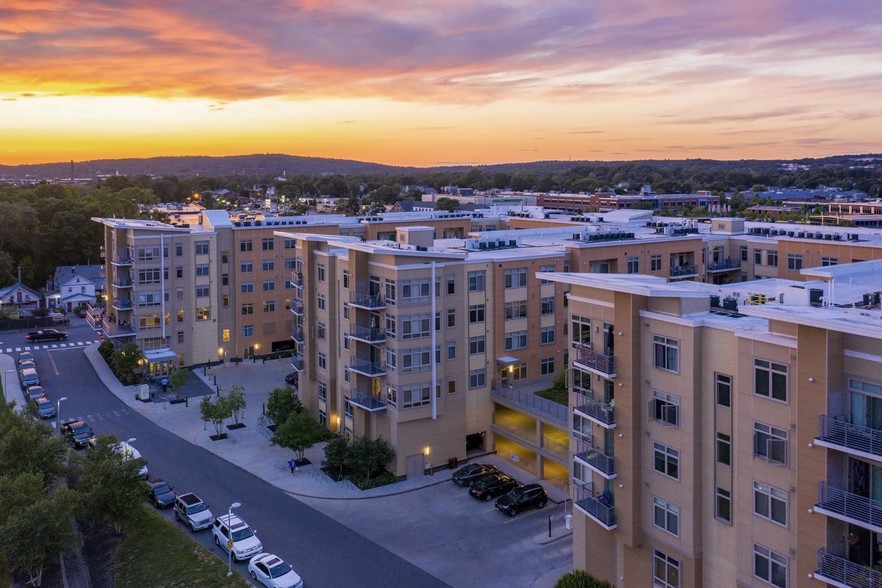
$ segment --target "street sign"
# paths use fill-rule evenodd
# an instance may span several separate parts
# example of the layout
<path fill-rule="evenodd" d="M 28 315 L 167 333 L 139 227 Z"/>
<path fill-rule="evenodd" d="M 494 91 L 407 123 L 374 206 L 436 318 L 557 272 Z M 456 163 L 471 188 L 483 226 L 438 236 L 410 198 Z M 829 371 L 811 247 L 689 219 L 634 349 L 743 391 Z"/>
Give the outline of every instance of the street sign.
<path fill-rule="evenodd" d="M 228 549 L 232 549 L 234 544 L 232 540 L 228 540 L 227 545 Z"/>

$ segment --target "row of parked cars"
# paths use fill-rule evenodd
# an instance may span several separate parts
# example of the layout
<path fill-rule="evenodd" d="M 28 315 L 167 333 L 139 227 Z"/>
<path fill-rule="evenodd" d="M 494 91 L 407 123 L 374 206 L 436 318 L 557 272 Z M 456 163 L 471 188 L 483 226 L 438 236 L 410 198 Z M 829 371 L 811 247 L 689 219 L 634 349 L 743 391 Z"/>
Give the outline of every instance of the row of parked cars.
<path fill-rule="evenodd" d="M 56 417 L 56 409 L 54 404 L 47 396 L 45 389 L 40 384 L 40 380 L 36 365 L 36 361 L 34 355 L 29 351 L 24 351 L 18 355 L 18 375 L 22 390 L 26 403 L 33 403 L 36 408 L 37 415 L 41 418 L 46 419 Z"/>
<path fill-rule="evenodd" d="M 513 517 L 527 508 L 534 506 L 539 509 L 543 509 L 548 501 L 547 493 L 540 484 L 534 483 L 522 485 L 513 478 L 502 473 L 495 465 L 476 463 L 464 466 L 456 471 L 452 477 L 452 481 L 459 486 L 468 487 L 470 495 L 476 499 L 488 501 L 495 499 L 495 507 L 503 513 Z"/>
<path fill-rule="evenodd" d="M 236 514 L 228 513 L 215 517 L 205 502 L 193 492 L 176 494 L 172 486 L 163 480 L 157 479 L 148 483 L 148 496 L 151 503 L 158 509 L 172 508 L 176 520 L 182 523 L 193 533 L 210 528 L 216 545 L 236 561 L 249 560 L 248 571 L 253 580 L 269 588 L 303 588 L 303 580 L 281 557 L 263 551 L 263 546 L 256 534 L 255 530 Z"/>

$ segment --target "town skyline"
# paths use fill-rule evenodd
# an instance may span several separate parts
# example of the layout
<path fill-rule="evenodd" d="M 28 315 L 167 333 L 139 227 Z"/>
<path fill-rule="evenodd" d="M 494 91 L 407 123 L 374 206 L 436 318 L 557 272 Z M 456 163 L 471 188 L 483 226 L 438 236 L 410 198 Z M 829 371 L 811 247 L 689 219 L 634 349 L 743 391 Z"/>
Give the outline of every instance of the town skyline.
<path fill-rule="evenodd" d="M 617 2 L 499 2 L 477 6 L 457 0 L 440 4 L 301 2 L 216 3 L 210 13 L 194 1 L 148 7 L 135 2 L 110 5 L 82 0 L 58 4 L 13 0 L 5 5 L 0 80 L 0 164 L 13 165 L 112 158 L 259 153 L 285 153 L 417 167 L 553 160 L 734 159 L 786 159 L 882 151 L 882 112 L 874 95 L 882 72 L 881 6 L 862 0 L 836 3 L 775 0 L 761 3 Z"/>

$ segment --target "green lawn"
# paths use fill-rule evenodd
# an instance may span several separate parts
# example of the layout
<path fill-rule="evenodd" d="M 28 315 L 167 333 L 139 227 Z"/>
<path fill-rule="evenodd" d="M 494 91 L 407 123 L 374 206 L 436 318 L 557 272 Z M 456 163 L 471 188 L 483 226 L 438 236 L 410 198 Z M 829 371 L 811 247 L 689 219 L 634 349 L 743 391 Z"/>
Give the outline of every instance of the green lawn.
<path fill-rule="evenodd" d="M 120 588 L 142 588 L 148 586 L 160 586 L 165 587 L 246 588 L 251 585 L 235 571 L 232 577 L 227 578 L 227 564 L 222 562 L 217 556 L 196 542 L 180 527 L 169 521 L 153 510 L 145 507 L 145 517 L 127 528 L 127 536 L 120 546 L 116 556 L 115 569 L 116 586 Z"/>
<path fill-rule="evenodd" d="M 552 388 L 535 393 L 536 395 L 541 397 L 566 406 L 568 403 L 568 393 L 567 389 L 559 389 Z"/>

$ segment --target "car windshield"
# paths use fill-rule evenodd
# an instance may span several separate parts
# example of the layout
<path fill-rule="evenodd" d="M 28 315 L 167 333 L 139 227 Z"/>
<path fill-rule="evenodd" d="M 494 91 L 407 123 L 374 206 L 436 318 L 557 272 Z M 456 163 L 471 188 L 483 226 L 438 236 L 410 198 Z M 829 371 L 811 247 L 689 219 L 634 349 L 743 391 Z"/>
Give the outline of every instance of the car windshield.
<path fill-rule="evenodd" d="M 171 492 L 171 489 L 168 484 L 163 483 L 154 487 L 154 493 L 158 495 L 167 493 Z"/>
<path fill-rule="evenodd" d="M 240 541 L 252 537 L 254 534 L 253 530 L 249 527 L 246 527 L 232 532 L 232 541 Z"/>
<path fill-rule="evenodd" d="M 511 499 L 513 500 L 517 500 L 521 498 L 524 494 L 522 490 L 515 488 L 509 492 L 507 496 Z"/>
<path fill-rule="evenodd" d="M 201 512 L 206 510 L 207 508 L 205 504 L 203 503 L 199 503 L 188 508 L 188 512 L 189 514 L 193 514 Z"/>
<path fill-rule="evenodd" d="M 269 568 L 270 576 L 272 578 L 277 578 L 282 576 L 288 573 L 292 569 L 290 565 L 284 562 L 280 562 L 280 563 L 274 566 Z"/>

